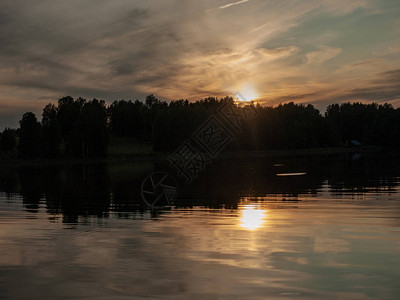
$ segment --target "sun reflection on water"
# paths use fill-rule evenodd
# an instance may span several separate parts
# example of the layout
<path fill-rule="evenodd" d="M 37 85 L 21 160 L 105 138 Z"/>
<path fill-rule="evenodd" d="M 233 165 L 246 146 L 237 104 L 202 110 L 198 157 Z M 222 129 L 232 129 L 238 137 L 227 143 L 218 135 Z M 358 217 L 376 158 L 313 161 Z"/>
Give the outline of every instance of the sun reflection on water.
<path fill-rule="evenodd" d="M 243 207 L 241 211 L 240 224 L 241 228 L 242 227 L 249 230 L 255 230 L 260 228 L 264 226 L 265 222 L 266 222 L 267 212 L 266 210 L 259 209 L 258 210 L 256 206 L 252 205 L 247 205 Z"/>

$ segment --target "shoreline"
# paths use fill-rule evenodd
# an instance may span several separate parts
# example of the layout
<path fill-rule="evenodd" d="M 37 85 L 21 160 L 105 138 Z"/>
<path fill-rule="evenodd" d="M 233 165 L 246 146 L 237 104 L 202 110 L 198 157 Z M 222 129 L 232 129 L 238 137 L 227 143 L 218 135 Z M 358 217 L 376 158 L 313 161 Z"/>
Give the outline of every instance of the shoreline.
<path fill-rule="evenodd" d="M 267 157 L 292 156 L 309 156 L 324 155 L 349 154 L 354 153 L 367 154 L 392 153 L 398 151 L 393 148 L 385 148 L 373 146 L 367 146 L 356 149 L 343 147 L 317 148 L 296 149 L 276 150 L 250 151 L 231 151 L 220 153 L 216 159 L 254 159 Z M 111 154 L 105 157 L 95 158 L 84 158 L 64 157 L 52 158 L 22 159 L 17 158 L 9 159 L 0 159 L 0 165 L 13 164 L 23 165 L 52 164 L 71 164 L 94 163 L 103 163 L 142 161 L 163 162 L 167 161 L 167 158 L 172 152 L 151 152 L 125 154 Z"/>
<path fill-rule="evenodd" d="M 386 151 L 394 152 L 397 149 L 386 149 L 382 147 L 374 146 L 368 146 L 359 148 L 338 147 L 316 148 L 292 149 L 271 150 L 255 151 L 233 151 L 221 153 L 220 157 L 225 158 L 261 158 L 271 156 L 273 157 L 278 156 L 303 156 L 326 155 L 330 155 L 350 153 L 354 153 L 369 154 L 378 153 Z"/>

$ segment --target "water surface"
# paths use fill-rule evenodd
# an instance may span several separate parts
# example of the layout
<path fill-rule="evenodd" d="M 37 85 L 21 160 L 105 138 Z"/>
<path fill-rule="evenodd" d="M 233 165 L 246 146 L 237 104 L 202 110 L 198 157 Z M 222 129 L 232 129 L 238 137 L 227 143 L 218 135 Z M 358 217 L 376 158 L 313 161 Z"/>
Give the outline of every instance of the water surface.
<path fill-rule="evenodd" d="M 180 192 L 176 207 L 170 210 L 150 211 L 143 204 L 139 195 L 141 182 L 148 173 L 166 167 L 151 163 L 124 162 L 116 163 L 2 166 L 0 170 L 0 299 L 150 299 L 154 298 L 187 299 L 394 299 L 400 298 L 400 164 L 395 157 L 375 157 L 330 156 L 326 157 L 280 157 L 249 160 L 220 160 L 213 164 L 190 185 L 179 182 Z"/>

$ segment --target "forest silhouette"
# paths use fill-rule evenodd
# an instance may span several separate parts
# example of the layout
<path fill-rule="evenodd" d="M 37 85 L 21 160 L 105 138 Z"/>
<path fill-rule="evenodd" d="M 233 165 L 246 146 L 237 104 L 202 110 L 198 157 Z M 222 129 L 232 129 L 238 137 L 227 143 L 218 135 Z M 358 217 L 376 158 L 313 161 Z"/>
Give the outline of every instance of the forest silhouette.
<path fill-rule="evenodd" d="M 144 101 L 119 100 L 108 105 L 103 100 L 66 97 L 59 99 L 57 105 L 49 104 L 43 108 L 42 118 L 40 122 L 32 112 L 25 113 L 19 123 L 20 127 L 16 129 L 5 128 L 0 135 L 0 157 L 7 158 L 102 157 L 107 156 L 110 137 L 119 137 L 152 143 L 154 152 L 172 152 L 189 137 L 211 116 L 223 105 L 231 106 L 240 111 L 251 105 L 257 113 L 257 117 L 243 121 L 241 131 L 227 148 L 231 151 L 240 151 L 319 148 L 324 147 L 341 147 L 347 145 L 349 141 L 356 140 L 365 145 L 392 147 L 399 148 L 400 118 L 400 108 L 395 108 L 389 104 L 380 105 L 376 103 L 369 104 L 357 102 L 329 105 L 323 115 L 312 105 L 296 104 L 292 102 L 275 106 L 263 106 L 249 102 L 239 106 L 232 97 L 218 98 L 210 97 L 194 102 L 183 100 L 167 102 L 158 100 L 154 95 L 148 95 Z"/>

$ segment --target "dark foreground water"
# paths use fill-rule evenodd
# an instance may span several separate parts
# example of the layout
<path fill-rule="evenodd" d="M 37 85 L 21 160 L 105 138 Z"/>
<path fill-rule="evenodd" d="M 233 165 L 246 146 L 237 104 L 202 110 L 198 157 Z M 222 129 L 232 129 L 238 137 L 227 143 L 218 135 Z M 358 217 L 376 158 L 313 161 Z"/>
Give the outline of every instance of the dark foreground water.
<path fill-rule="evenodd" d="M 139 196 L 142 181 L 150 172 L 166 168 L 149 162 L 133 162 L 57 165 L 0 165 L 0 299 L 259 299 L 400 299 L 400 162 L 396 156 L 373 156 L 345 155 L 321 157 L 280 157 L 249 160 L 220 160 L 210 166 L 190 185 L 178 183 L 180 192 L 176 207 L 170 210 L 148 211 Z M 300 173 L 295 176 L 287 176 L 289 173 Z"/>

